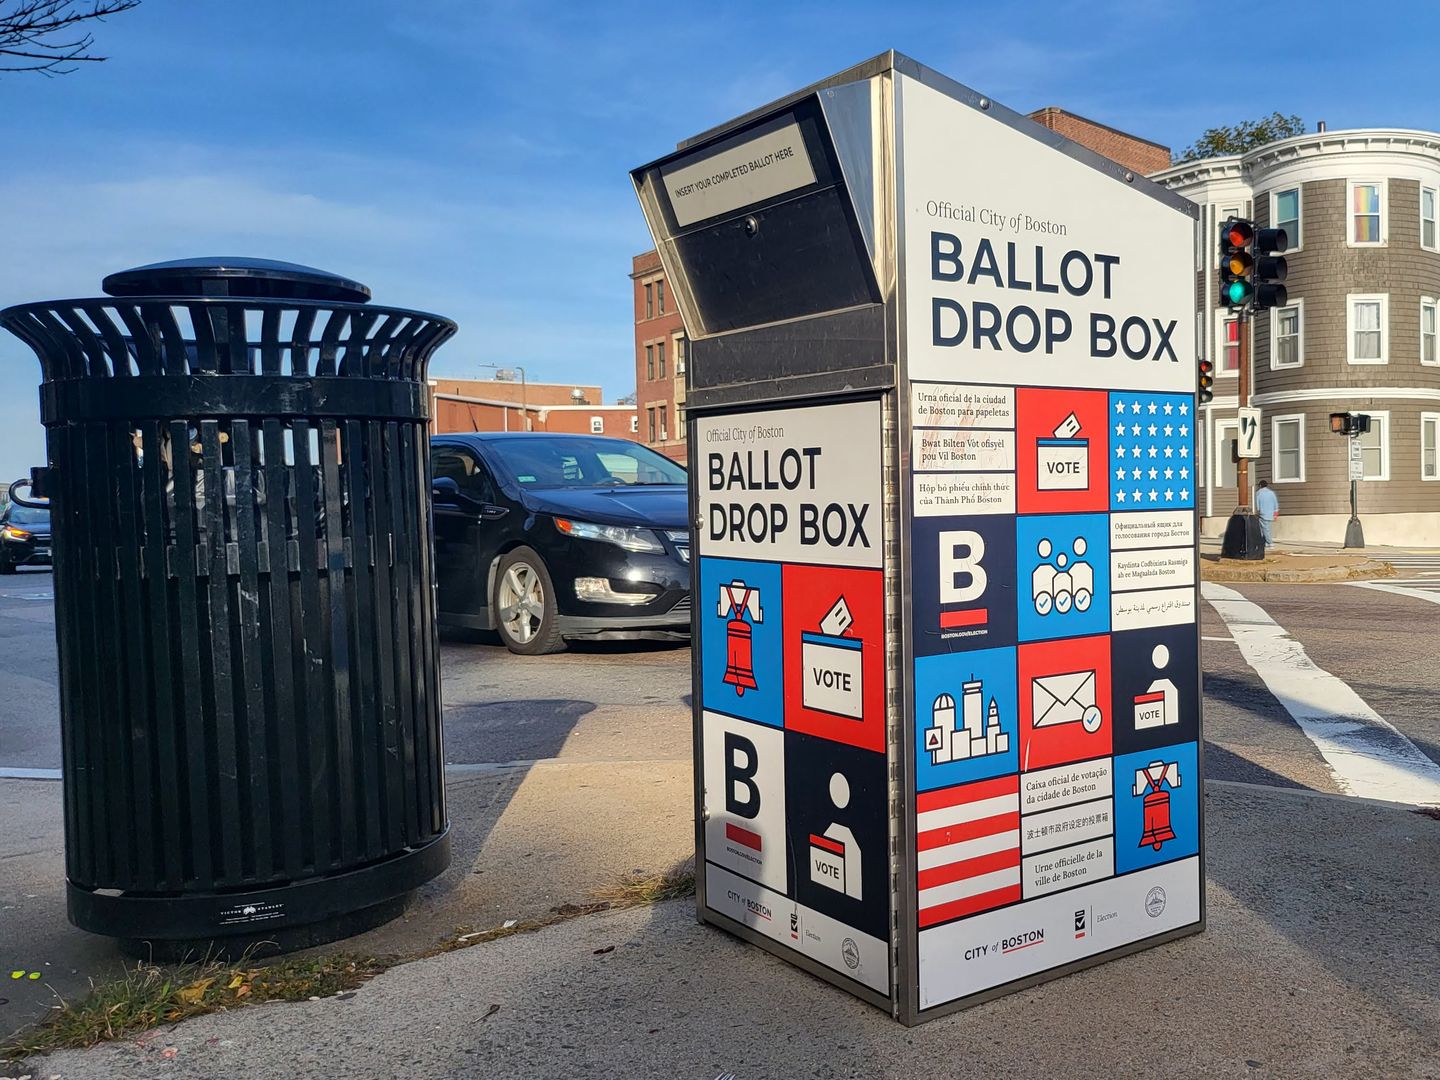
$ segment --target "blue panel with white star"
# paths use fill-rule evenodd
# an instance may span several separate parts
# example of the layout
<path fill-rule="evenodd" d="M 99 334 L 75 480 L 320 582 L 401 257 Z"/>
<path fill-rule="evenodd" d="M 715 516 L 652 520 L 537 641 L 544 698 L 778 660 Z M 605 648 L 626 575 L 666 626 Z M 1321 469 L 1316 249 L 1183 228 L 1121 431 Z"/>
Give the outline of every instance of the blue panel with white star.
<path fill-rule="evenodd" d="M 1108 472 L 1111 509 L 1116 511 L 1194 508 L 1195 503 L 1196 473 L 1193 395 L 1122 391 L 1109 394 L 1109 457 Z"/>

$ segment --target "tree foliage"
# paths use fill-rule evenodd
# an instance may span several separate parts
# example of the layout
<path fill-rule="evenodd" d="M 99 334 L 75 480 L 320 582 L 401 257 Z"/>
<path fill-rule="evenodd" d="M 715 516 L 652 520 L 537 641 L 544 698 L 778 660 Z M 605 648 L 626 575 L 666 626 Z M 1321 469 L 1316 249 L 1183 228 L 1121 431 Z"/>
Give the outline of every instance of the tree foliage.
<path fill-rule="evenodd" d="M 95 39 L 89 28 L 89 24 L 136 7 L 141 0 L 0 0 L 0 72 L 37 72 L 49 76 L 67 74 L 75 70 L 79 62 L 102 62 L 107 57 L 90 54 Z"/>
<path fill-rule="evenodd" d="M 1240 154 L 1273 141 L 1306 133 L 1305 122 L 1297 115 L 1286 116 L 1277 111 L 1267 116 L 1255 121 L 1243 121 L 1232 126 L 1224 126 L 1207 129 L 1192 145 L 1173 157 L 1175 164 L 1221 156 Z"/>

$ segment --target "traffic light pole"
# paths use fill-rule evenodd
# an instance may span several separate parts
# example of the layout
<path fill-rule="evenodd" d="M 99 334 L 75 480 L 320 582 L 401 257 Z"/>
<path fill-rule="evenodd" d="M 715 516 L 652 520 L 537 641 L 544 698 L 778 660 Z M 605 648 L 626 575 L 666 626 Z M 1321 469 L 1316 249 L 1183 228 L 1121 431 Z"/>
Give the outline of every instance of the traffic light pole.
<path fill-rule="evenodd" d="M 1241 308 L 1237 316 L 1237 325 L 1239 376 L 1238 402 L 1240 409 L 1249 406 L 1250 388 L 1250 354 L 1248 308 Z M 1237 512 L 1243 512 L 1251 506 L 1247 458 L 1237 455 L 1237 487 L 1238 503 Z"/>

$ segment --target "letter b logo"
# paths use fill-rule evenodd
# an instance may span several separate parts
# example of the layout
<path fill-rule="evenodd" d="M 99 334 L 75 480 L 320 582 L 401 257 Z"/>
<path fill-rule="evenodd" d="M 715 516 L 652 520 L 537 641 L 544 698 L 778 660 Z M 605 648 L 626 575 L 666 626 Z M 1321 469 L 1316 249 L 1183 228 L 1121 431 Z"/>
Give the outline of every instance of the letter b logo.
<path fill-rule="evenodd" d="M 978 533 L 968 530 L 939 532 L 940 601 L 942 605 L 974 601 L 983 595 L 989 582 L 981 563 L 985 552 L 984 538 Z"/>
<path fill-rule="evenodd" d="M 758 754 L 753 742 L 737 733 L 726 731 L 724 737 L 725 787 L 726 810 L 737 816 L 752 819 L 758 816 L 760 809 L 760 793 L 754 779 L 759 767 Z"/>

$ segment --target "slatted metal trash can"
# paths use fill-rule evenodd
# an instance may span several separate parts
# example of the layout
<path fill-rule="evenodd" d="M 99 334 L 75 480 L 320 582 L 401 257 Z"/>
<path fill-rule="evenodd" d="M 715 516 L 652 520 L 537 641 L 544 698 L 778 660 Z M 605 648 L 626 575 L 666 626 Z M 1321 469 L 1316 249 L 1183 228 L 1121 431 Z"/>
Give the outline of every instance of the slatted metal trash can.
<path fill-rule="evenodd" d="M 430 356 L 457 330 L 453 321 L 423 312 L 373 306 L 366 286 L 308 267 L 255 259 L 195 259 L 142 267 L 105 278 L 106 297 L 27 304 L 0 311 L 0 323 L 36 351 L 43 369 L 41 404 L 50 458 L 34 486 L 51 499 L 61 710 L 69 917 L 78 926 L 154 953 L 303 947 L 357 932 L 396 916 L 416 889 L 449 863 L 429 509 L 426 372 Z"/>

